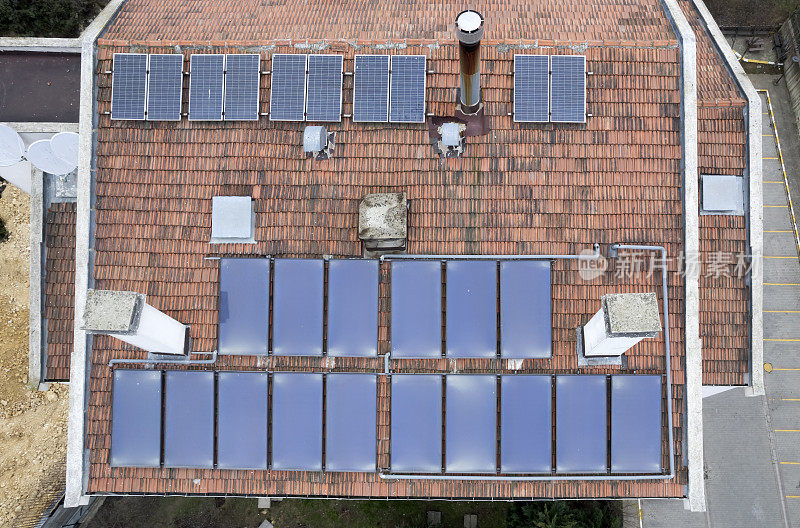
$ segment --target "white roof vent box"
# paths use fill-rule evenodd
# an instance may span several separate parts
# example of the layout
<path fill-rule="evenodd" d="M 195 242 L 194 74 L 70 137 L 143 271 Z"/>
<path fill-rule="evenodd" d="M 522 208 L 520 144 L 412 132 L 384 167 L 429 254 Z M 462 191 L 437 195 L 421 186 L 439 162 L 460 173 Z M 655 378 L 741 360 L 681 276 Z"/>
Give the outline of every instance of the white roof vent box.
<path fill-rule="evenodd" d="M 319 160 L 326 160 L 333 156 L 335 133 L 329 133 L 324 126 L 309 125 L 305 127 L 303 138 L 303 150 L 307 157 Z"/>
<path fill-rule="evenodd" d="M 212 229 L 210 243 L 214 244 L 231 243 L 255 243 L 255 221 L 254 202 L 250 196 L 214 196 L 212 200 Z"/>
<path fill-rule="evenodd" d="M 442 123 L 437 129 L 436 134 L 439 138 L 435 145 L 435 149 L 441 157 L 448 158 L 460 157 L 464 153 L 466 124 L 454 121 Z"/>
<path fill-rule="evenodd" d="M 728 175 L 701 175 L 702 185 L 702 200 L 701 213 L 706 214 L 739 215 L 744 215 L 744 179 L 742 176 Z"/>
<path fill-rule="evenodd" d="M 397 193 L 378 193 L 366 195 L 359 204 L 359 230 L 358 235 L 364 246 L 364 256 L 370 258 L 381 254 L 402 252 L 406 249 L 407 237 L 408 202 L 405 192 Z"/>

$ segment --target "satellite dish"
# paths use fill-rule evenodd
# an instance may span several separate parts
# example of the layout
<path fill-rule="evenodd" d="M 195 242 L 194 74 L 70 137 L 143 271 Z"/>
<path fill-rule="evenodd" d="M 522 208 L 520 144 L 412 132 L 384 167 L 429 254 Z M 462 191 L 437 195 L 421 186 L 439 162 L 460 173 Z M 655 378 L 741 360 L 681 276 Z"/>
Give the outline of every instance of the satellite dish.
<path fill-rule="evenodd" d="M 23 140 L 15 130 L 5 125 L 0 124 L 0 166 L 11 166 L 22 160 L 23 154 L 25 150 Z"/>
<path fill-rule="evenodd" d="M 50 140 L 52 152 L 59 158 L 70 165 L 78 166 L 78 149 L 79 135 L 74 132 L 61 132 L 54 135 Z"/>
<path fill-rule="evenodd" d="M 55 175 L 63 175 L 71 172 L 77 167 L 77 163 L 69 163 L 63 160 L 54 153 L 51 147 L 50 139 L 36 141 L 30 145 L 25 156 L 33 165 L 44 172 Z"/>

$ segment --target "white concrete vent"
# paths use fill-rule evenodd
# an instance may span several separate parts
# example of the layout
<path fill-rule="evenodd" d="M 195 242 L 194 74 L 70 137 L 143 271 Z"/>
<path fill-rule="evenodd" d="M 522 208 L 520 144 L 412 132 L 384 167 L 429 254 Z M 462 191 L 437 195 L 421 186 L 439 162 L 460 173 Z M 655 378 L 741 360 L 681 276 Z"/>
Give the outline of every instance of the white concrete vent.
<path fill-rule="evenodd" d="M 372 252 L 393 252 L 405 249 L 407 236 L 407 225 L 408 205 L 406 193 L 376 193 L 366 195 L 359 204 L 359 227 L 358 236 L 363 241 L 365 250 Z"/>
<path fill-rule="evenodd" d="M 255 221 L 254 202 L 250 196 L 214 196 L 212 200 L 212 229 L 210 243 L 214 244 L 229 243 L 255 243 Z"/>
<path fill-rule="evenodd" d="M 701 175 L 702 185 L 702 201 L 701 212 L 708 214 L 744 215 L 744 184 L 743 177 L 739 176 L 725 175 Z"/>
<path fill-rule="evenodd" d="M 146 303 L 144 295 L 133 292 L 88 289 L 87 293 L 82 330 L 96 334 L 109 335 L 154 354 L 186 355 L 188 349 L 188 327 Z"/>
<path fill-rule="evenodd" d="M 662 330 L 656 293 L 624 293 L 603 295 L 601 302 L 601 308 L 583 328 L 584 356 L 589 357 L 619 357 L 644 338 L 653 338 Z"/>
<path fill-rule="evenodd" d="M 303 137 L 303 150 L 307 157 L 311 157 L 318 160 L 325 160 L 331 158 L 333 154 L 335 133 L 329 133 L 324 126 L 312 125 L 305 126 Z"/>

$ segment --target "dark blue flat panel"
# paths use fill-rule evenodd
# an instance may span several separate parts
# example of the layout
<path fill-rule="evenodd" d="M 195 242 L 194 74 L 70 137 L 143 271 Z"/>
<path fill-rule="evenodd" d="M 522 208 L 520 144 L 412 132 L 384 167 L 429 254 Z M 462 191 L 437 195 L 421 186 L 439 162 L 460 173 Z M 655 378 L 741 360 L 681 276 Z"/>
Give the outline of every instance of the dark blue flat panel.
<path fill-rule="evenodd" d="M 441 296 L 441 264 L 437 261 L 391 261 L 391 356 L 401 358 L 432 358 L 441 357 Z"/>
<path fill-rule="evenodd" d="M 149 59 L 148 92 L 147 120 L 176 121 L 181 120 L 181 109 L 183 78 L 183 68 L 184 58 L 182 54 L 150 54 Z"/>
<path fill-rule="evenodd" d="M 328 274 L 328 356 L 356 356 L 373 357 L 377 355 L 378 304 L 378 260 L 330 260 Z"/>
<path fill-rule="evenodd" d="M 111 120 L 144 120 L 145 116 L 146 98 L 147 67 L 148 56 L 144 54 L 137 54 L 115 53 L 113 57 L 113 67 L 111 113 Z"/>
<path fill-rule="evenodd" d="M 550 95 L 550 120 L 554 122 L 586 123 L 586 56 L 568 55 L 553 55 L 550 60 L 551 64 Z"/>
<path fill-rule="evenodd" d="M 257 120 L 259 116 L 260 54 L 227 54 L 226 59 L 224 120 Z"/>
<path fill-rule="evenodd" d="M 224 66 L 224 55 L 193 54 L 190 58 L 189 120 L 198 121 L 220 121 L 223 117 L 223 88 Z"/>
<path fill-rule="evenodd" d="M 165 378 L 164 467 L 213 468 L 214 430 L 214 373 L 209 371 L 166 371 Z"/>
<path fill-rule="evenodd" d="M 326 390 L 326 471 L 365 471 L 374 472 L 376 468 L 376 436 L 377 376 L 373 374 L 340 374 L 327 374 Z"/>
<path fill-rule="evenodd" d="M 503 358 L 548 358 L 552 356 L 551 265 L 550 261 L 502 261 L 501 267 L 501 353 Z"/>
<path fill-rule="evenodd" d="M 268 401 L 268 372 L 219 372 L 218 383 L 217 421 L 218 425 L 217 456 L 217 467 L 223 469 L 267 469 L 268 441 L 267 437 Z"/>
<path fill-rule="evenodd" d="M 161 444 L 161 430 L 162 392 L 161 371 L 141 370 L 115 370 L 112 403 L 112 430 L 110 464 L 113 467 L 156 467 L 160 466 Z"/>
<path fill-rule="evenodd" d="M 556 377 L 556 468 L 558 473 L 603 473 L 607 471 L 607 406 L 606 377 L 601 375 L 564 375 Z"/>
<path fill-rule="evenodd" d="M 456 375 L 446 376 L 446 445 L 445 449 L 446 471 L 452 473 L 496 473 L 496 464 L 497 398 L 496 394 L 497 380 L 493 375 Z"/>
<path fill-rule="evenodd" d="M 268 344 L 269 296 L 269 271 L 270 261 L 266 259 L 242 258 L 223 258 L 220 262 L 219 338 L 218 349 L 219 354 L 262 355 L 267 354 Z"/>
<path fill-rule="evenodd" d="M 446 344 L 448 357 L 495 357 L 497 348 L 497 263 L 493 261 L 448 261 L 446 271 L 446 294 L 447 298 L 446 321 Z"/>
<path fill-rule="evenodd" d="M 341 122 L 343 55 L 310 55 L 308 59 L 308 83 L 306 109 L 306 121 Z"/>
<path fill-rule="evenodd" d="M 277 355 L 300 356 L 322 356 L 323 324 L 324 269 L 323 260 L 287 259 L 276 259 L 274 264 L 275 268 L 273 282 L 273 353 Z"/>
<path fill-rule="evenodd" d="M 354 78 L 353 109 L 353 122 L 387 122 L 388 118 L 389 96 L 389 65 L 390 57 L 386 55 L 355 55 Z"/>
<path fill-rule="evenodd" d="M 272 425 L 272 470 L 299 470 L 320 471 L 322 467 L 322 391 L 323 381 L 322 374 L 298 373 L 275 373 L 273 378 Z"/>
<path fill-rule="evenodd" d="M 549 122 L 549 57 L 545 55 L 514 55 L 514 122 Z"/>
<path fill-rule="evenodd" d="M 391 380 L 391 472 L 404 472 L 441 473 L 442 439 L 442 378 L 438 375 L 405 375 L 393 374 Z"/>
<path fill-rule="evenodd" d="M 544 375 L 503 375 L 501 381 L 501 472 L 506 473 L 550 473 L 552 466 L 552 392 L 551 377 Z"/>
<path fill-rule="evenodd" d="M 426 57 L 422 55 L 394 55 L 391 59 L 390 94 L 389 122 L 398 122 L 421 123 L 425 122 Z"/>
<path fill-rule="evenodd" d="M 661 377 L 654 375 L 621 375 L 612 377 L 611 426 L 611 472 L 628 473 L 659 473 L 661 469 L 661 454 L 662 402 Z"/>
<path fill-rule="evenodd" d="M 272 55 L 270 102 L 270 112 L 269 119 L 275 121 L 301 121 L 305 120 L 307 55 L 281 54 Z"/>

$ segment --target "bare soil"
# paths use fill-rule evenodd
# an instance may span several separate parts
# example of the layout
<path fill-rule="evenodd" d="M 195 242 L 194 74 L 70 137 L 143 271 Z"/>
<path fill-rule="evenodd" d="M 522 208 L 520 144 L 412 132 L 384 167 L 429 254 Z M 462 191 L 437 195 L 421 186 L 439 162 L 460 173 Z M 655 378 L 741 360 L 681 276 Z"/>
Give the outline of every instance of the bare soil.
<path fill-rule="evenodd" d="M 719 26 L 760 27 L 773 27 L 780 26 L 789 16 L 795 10 L 800 6 L 800 0 L 706 0 L 706 4 Z"/>
<path fill-rule="evenodd" d="M 10 235 L 8 240 L 0 243 L 0 469 L 0 526 L 17 526 L 21 520 L 41 515 L 48 503 L 43 499 L 47 490 L 63 485 L 66 450 L 66 425 L 68 390 L 67 385 L 51 384 L 48 391 L 31 390 L 27 387 L 28 357 L 28 328 L 29 306 L 28 294 L 29 264 L 29 196 L 9 185 L 0 198 L 0 216 L 4 219 Z"/>

